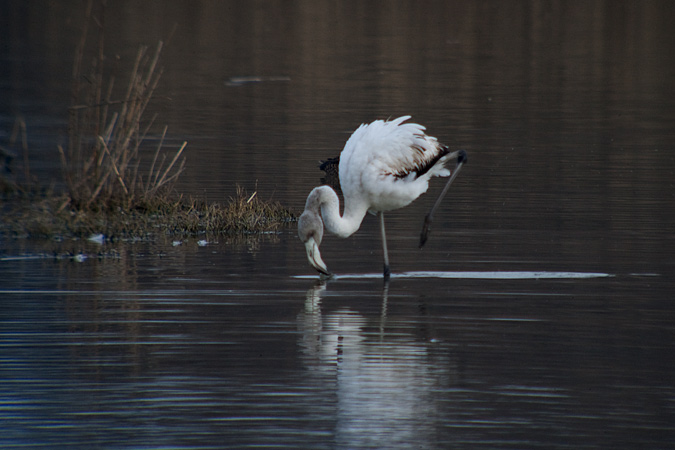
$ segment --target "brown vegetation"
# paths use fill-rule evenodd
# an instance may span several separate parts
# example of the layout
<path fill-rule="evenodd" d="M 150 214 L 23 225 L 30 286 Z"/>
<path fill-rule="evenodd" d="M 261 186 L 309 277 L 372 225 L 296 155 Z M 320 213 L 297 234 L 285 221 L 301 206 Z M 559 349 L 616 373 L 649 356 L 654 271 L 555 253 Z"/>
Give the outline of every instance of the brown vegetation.
<path fill-rule="evenodd" d="M 6 199 L 11 197 L 12 201 L 2 207 L 1 232 L 19 236 L 86 236 L 93 233 L 101 233 L 108 237 L 143 237 L 159 233 L 193 234 L 202 232 L 219 233 L 257 233 L 274 230 L 293 220 L 293 214 L 276 202 L 262 201 L 240 189 L 227 205 L 209 204 L 199 200 L 176 195 L 173 187 L 185 166 L 183 154 L 187 141 L 171 153 L 164 150 L 167 127 L 156 137 L 157 145 L 148 149 L 147 139 L 156 117 L 144 122 L 143 115 L 161 77 L 162 69 L 158 64 L 163 46 L 161 40 L 153 53 L 145 45 L 139 48 L 122 99 L 114 99 L 115 78 L 111 76 L 104 82 L 104 65 L 102 20 L 93 20 L 91 0 L 87 5 L 81 38 L 76 50 L 73 71 L 72 104 L 69 110 L 68 148 L 58 147 L 66 191 L 59 194 L 40 192 L 30 177 L 24 136 L 24 166 L 26 185 L 21 186 L 13 182 L 0 183 Z M 98 40 L 91 66 L 86 74 L 82 67 L 91 22 L 99 26 Z"/>
<path fill-rule="evenodd" d="M 154 196 L 136 204 L 134 208 L 124 208 L 91 210 L 74 208 L 70 203 L 67 195 L 60 196 L 36 194 L 24 195 L 12 201 L 11 208 L 4 212 L 0 226 L 0 233 L 20 237 L 87 237 L 93 234 L 102 234 L 108 238 L 120 239 L 129 238 L 145 238 L 164 235 L 193 235 L 203 233 L 222 235 L 263 233 L 278 230 L 294 220 L 294 215 L 277 202 L 259 200 L 255 192 L 251 195 L 239 187 L 236 196 L 225 205 L 210 203 L 197 199 L 180 197 L 174 200 L 166 196 Z"/>
<path fill-rule="evenodd" d="M 163 129 L 151 162 L 143 161 L 141 149 L 155 121 L 156 116 L 143 123 L 144 114 L 164 70 L 159 65 L 163 42 L 159 42 L 154 52 L 149 52 L 148 46 L 140 46 L 121 99 L 114 99 L 115 77 L 111 76 L 106 80 L 104 74 L 106 60 L 103 49 L 104 31 L 101 25 L 104 20 L 93 20 L 91 0 L 87 5 L 81 37 L 76 49 L 73 67 L 73 80 L 68 130 L 69 139 L 67 149 L 58 146 L 70 204 L 78 209 L 87 211 L 119 207 L 129 209 L 154 197 L 168 192 L 184 168 L 185 159 L 180 157 L 188 142 L 184 142 L 176 152 L 168 157 L 163 149 L 167 128 Z M 97 26 L 98 34 L 91 65 L 87 71 L 83 69 L 89 33 L 89 26 L 93 21 Z"/>

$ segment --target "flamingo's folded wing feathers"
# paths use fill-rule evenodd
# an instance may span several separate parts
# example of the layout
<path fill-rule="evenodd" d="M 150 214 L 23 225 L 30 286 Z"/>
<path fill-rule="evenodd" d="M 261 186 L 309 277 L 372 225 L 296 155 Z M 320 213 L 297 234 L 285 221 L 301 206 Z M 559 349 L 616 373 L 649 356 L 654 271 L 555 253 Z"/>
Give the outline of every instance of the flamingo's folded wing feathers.
<path fill-rule="evenodd" d="M 433 176 L 448 176 L 451 172 L 444 167 L 449 150 L 437 142 L 436 138 L 426 135 L 424 126 L 414 123 L 403 123 L 411 117 L 405 116 L 389 121 L 379 120 L 359 127 L 348 140 L 340 156 L 339 171 L 340 182 L 345 199 L 345 206 L 362 202 L 372 211 L 387 211 L 404 207 L 428 190 L 428 181 Z"/>
<path fill-rule="evenodd" d="M 425 127 L 415 123 L 403 123 L 411 116 L 403 116 L 391 121 L 376 121 L 368 125 L 362 125 L 354 134 L 355 140 L 370 155 L 369 162 L 377 165 L 384 175 L 392 175 L 398 178 L 406 178 L 410 176 L 417 178 L 426 174 L 430 176 L 449 176 L 449 170 L 444 168 L 445 159 L 437 164 L 445 156 L 450 153 L 448 148 L 439 144 L 436 138 L 425 134 Z"/>

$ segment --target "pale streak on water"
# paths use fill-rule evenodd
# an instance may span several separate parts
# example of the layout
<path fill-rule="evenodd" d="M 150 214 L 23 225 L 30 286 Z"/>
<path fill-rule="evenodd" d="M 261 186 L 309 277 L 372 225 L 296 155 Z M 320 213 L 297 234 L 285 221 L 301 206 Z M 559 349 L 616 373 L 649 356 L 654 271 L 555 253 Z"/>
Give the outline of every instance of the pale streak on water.
<path fill-rule="evenodd" d="M 431 240 L 423 250 L 416 248 L 422 220 L 440 186 L 404 211 L 386 215 L 393 278 L 383 283 L 377 221 L 367 216 L 360 231 L 345 241 L 326 235 L 321 253 L 336 277 L 322 282 L 312 271 L 293 229 L 259 237 L 159 237 L 156 242 L 0 240 L 0 447 L 12 449 L 234 449 L 485 448 L 516 449 L 669 448 L 675 440 L 675 385 L 672 363 L 675 350 L 673 161 L 674 73 L 672 28 L 673 6 L 667 2 L 442 2 L 420 6 L 419 2 L 401 2 L 390 8 L 372 2 L 250 4 L 243 2 L 108 2 L 106 46 L 119 56 L 119 78 L 140 43 L 152 44 L 178 28 L 165 50 L 165 70 L 155 108 L 158 123 L 169 125 L 168 145 L 188 140 L 188 165 L 178 190 L 222 202 L 241 184 L 262 199 L 271 197 L 300 210 L 310 189 L 318 183 L 317 161 L 336 155 L 352 129 L 365 121 L 410 113 L 443 142 L 467 150 L 470 158 L 437 216 Z M 0 34 L 8 44 L 0 49 L 0 145 L 5 146 L 17 111 L 27 122 L 32 170 L 44 181 L 59 175 L 55 145 L 63 142 L 79 2 L 25 3 L 9 1 L 0 15 Z"/>
<path fill-rule="evenodd" d="M 475 271 L 442 272 L 438 271 L 416 271 L 391 274 L 390 278 L 446 278 L 498 280 L 520 279 L 578 279 L 608 277 L 614 276 L 606 273 L 561 272 L 551 272 L 543 271 L 539 272 L 523 271 L 516 272 L 512 271 L 481 272 Z M 336 279 L 365 279 L 382 278 L 382 274 L 341 274 L 333 276 Z M 308 279 L 317 278 L 317 276 L 302 275 L 296 277 L 302 279 Z"/>

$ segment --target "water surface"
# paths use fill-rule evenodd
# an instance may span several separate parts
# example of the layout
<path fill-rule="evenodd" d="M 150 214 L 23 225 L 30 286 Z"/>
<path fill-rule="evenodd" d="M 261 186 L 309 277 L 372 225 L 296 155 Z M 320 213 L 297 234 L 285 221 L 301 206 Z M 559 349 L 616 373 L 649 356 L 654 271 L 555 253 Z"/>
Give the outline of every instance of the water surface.
<path fill-rule="evenodd" d="M 370 216 L 350 239 L 325 238 L 321 253 L 336 277 L 325 282 L 312 272 L 293 228 L 260 237 L 162 236 L 151 242 L 0 240 L 0 445 L 4 448 L 134 449 L 311 448 L 668 448 L 675 439 L 675 388 L 672 359 L 675 349 L 675 307 L 673 303 L 675 102 L 672 24 L 675 12 L 670 2 L 393 2 L 291 3 L 189 2 L 109 3 L 105 47 L 116 59 L 109 69 L 122 79 L 140 43 L 153 45 L 177 28 L 164 53 L 165 74 L 150 112 L 169 127 L 169 146 L 188 140 L 188 166 L 177 190 L 224 203 L 238 185 L 301 211 L 308 191 L 319 182 L 318 161 L 338 154 L 349 135 L 360 123 L 409 113 L 444 143 L 467 150 L 470 160 L 454 184 L 424 250 L 416 248 L 423 217 L 441 186 L 409 207 L 386 217 L 393 279 L 383 283 L 377 220 Z M 42 183 L 60 185 L 56 145 L 65 141 L 72 55 L 79 31 L 79 1 L 37 5 L 11 1 L 0 4 L 0 95 L 0 145 L 6 146 L 17 114 L 28 126 L 31 169 Z"/>

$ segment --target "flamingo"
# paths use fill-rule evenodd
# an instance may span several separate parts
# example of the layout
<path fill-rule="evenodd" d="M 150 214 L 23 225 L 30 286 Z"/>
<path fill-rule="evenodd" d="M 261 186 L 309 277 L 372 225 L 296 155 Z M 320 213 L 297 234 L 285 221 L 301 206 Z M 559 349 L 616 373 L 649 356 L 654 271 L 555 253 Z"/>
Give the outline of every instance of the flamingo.
<path fill-rule="evenodd" d="M 419 246 L 423 246 L 427 239 L 434 213 L 463 165 L 468 160 L 465 150 L 451 152 L 447 146 L 439 144 L 436 138 L 425 134 L 426 127 L 406 121 L 412 117 L 407 115 L 391 120 L 377 120 L 369 124 L 362 124 L 349 138 L 339 157 L 339 180 L 344 199 L 344 211 L 340 216 L 340 202 L 335 190 L 325 185 L 314 188 L 307 197 L 305 208 L 298 222 L 298 234 L 305 247 L 309 263 L 324 277 L 333 276 L 323 261 L 319 249 L 325 228 L 331 233 L 343 238 L 348 237 L 358 230 L 367 212 L 378 215 L 382 240 L 384 265 L 384 278 L 389 279 L 390 270 L 383 213 L 407 206 L 427 190 L 429 181 L 433 176 L 450 177 L 432 208 L 425 218 Z M 454 160 L 457 166 L 452 171 L 445 166 Z"/>

